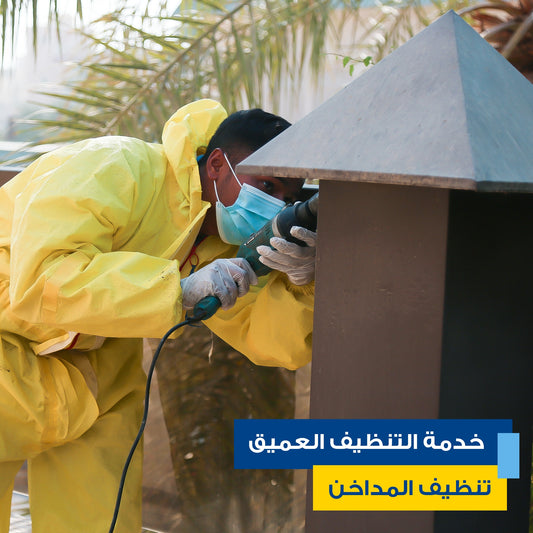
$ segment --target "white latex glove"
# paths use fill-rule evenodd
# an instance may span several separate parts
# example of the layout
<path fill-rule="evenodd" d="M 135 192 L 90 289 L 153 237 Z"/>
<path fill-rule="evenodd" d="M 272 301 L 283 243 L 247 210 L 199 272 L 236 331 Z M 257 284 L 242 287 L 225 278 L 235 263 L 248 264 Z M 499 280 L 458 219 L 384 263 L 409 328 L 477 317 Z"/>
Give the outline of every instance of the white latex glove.
<path fill-rule="evenodd" d="M 270 243 L 273 248 L 262 245 L 257 247 L 257 252 L 260 254 L 259 261 L 273 269 L 286 273 L 292 284 L 299 285 L 304 285 L 314 280 L 315 274 L 316 238 L 316 233 L 310 230 L 297 226 L 291 227 L 291 235 L 307 244 L 307 246 L 301 246 L 295 243 L 290 242 L 282 238 L 274 237 L 270 239 Z"/>
<path fill-rule="evenodd" d="M 257 277 L 247 260 L 240 258 L 231 258 L 229 259 L 218 259 L 181 280 L 182 296 L 182 306 L 188 310 L 194 308 L 195 304 L 206 296 L 213 295 L 219 298 L 222 309 L 229 309 L 234 305 L 237 298 L 246 294 L 250 286 L 258 283 Z"/>

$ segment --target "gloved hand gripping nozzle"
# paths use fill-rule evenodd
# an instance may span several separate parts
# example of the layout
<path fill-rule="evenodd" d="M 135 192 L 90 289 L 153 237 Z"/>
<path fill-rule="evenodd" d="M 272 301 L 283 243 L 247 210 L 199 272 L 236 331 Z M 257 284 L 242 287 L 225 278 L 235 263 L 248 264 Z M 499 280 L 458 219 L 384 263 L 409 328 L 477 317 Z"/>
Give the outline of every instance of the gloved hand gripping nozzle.
<path fill-rule="evenodd" d="M 306 201 L 288 205 L 281 210 L 273 219 L 268 222 L 258 231 L 250 236 L 248 240 L 240 246 L 236 257 L 246 259 L 257 276 L 263 276 L 270 272 L 271 268 L 264 264 L 259 259 L 260 255 L 257 251 L 257 247 L 263 245 L 270 246 L 270 238 L 278 237 L 305 247 L 306 243 L 294 237 L 291 233 L 291 229 L 296 225 L 312 231 L 316 231 L 318 213 L 319 193 L 316 193 Z M 215 296 L 207 296 L 198 302 L 194 308 L 189 320 L 196 321 L 208 319 L 216 312 L 221 305 L 220 300 Z"/>

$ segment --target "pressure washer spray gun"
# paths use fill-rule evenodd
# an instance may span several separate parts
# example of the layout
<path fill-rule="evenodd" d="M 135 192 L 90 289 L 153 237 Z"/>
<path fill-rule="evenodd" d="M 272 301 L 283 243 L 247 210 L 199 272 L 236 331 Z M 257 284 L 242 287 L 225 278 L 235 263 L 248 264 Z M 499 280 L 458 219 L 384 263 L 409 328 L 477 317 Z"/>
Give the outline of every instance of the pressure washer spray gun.
<path fill-rule="evenodd" d="M 293 226 L 300 226 L 316 232 L 317 221 L 319 192 L 306 201 L 288 205 L 281 210 L 275 217 L 264 225 L 260 230 L 253 234 L 249 238 L 238 250 L 237 257 L 246 259 L 258 277 L 268 274 L 271 269 L 259 261 L 258 246 L 265 245 L 270 246 L 270 238 L 275 237 L 280 237 L 288 241 L 305 246 L 305 243 L 291 235 L 290 231 Z M 216 296 L 207 296 L 198 302 L 193 309 L 192 320 L 204 320 L 210 318 L 222 304 Z"/>

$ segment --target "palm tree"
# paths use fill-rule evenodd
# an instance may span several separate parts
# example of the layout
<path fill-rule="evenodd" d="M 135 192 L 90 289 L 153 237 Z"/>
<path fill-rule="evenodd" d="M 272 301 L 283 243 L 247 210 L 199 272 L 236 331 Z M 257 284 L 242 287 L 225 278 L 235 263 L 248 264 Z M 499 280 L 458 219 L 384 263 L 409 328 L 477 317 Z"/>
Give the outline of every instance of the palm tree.
<path fill-rule="evenodd" d="M 273 110 L 278 109 L 280 89 L 289 79 L 297 91 L 304 67 L 309 66 L 316 76 L 324 60 L 325 36 L 331 29 L 332 3 L 324 0 L 303 2 L 280 0 L 226 2 L 200 1 L 182 2 L 179 11 L 171 11 L 163 1 L 157 16 L 140 16 L 124 7 L 100 19 L 84 37 L 90 42 L 91 54 L 80 65 L 79 80 L 62 87 L 40 92 L 53 100 L 46 107 L 52 114 L 50 118 L 30 120 L 31 124 L 42 129 L 47 127 L 46 142 L 72 141 L 88 137 L 112 134 L 125 134 L 151 141 L 158 141 L 163 123 L 177 107 L 197 98 L 208 96 L 218 99 L 230 110 L 264 104 L 268 99 Z"/>
<path fill-rule="evenodd" d="M 406 0 L 401 7 L 397 0 L 390 0 L 373 9 L 361 8 L 361 0 L 314 1 L 270 0 L 243 0 L 236 2 L 213 0 L 182 1 L 178 10 L 173 10 L 162 0 L 154 0 L 146 5 L 159 4 L 158 14 L 140 15 L 125 6 L 103 17 L 84 34 L 91 52 L 79 66 L 78 79 L 39 93 L 50 100 L 41 109 L 39 118 L 34 117 L 26 121 L 44 134 L 43 142 L 69 142 L 89 137 L 113 134 L 131 135 L 150 141 L 158 141 L 163 122 L 176 108 L 191 100 L 207 96 L 217 98 L 231 111 L 241 107 L 266 106 L 278 111 L 282 91 L 297 96 L 304 76 L 311 72 L 314 81 L 318 81 L 326 56 L 326 42 L 337 51 L 344 28 L 364 45 L 349 43 L 350 51 L 372 56 L 375 62 L 431 21 L 417 0 Z M 445 12 L 452 4 L 443 2 L 434 4 L 432 17 Z M 50 116 L 42 118 L 43 108 L 48 110 Z"/>

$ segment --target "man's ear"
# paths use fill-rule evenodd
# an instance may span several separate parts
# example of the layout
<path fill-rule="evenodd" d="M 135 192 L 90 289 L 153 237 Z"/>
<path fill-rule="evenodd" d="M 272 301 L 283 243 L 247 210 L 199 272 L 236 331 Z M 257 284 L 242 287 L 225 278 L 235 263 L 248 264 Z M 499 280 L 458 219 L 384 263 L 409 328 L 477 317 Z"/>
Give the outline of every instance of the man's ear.
<path fill-rule="evenodd" d="M 226 164 L 223 151 L 219 148 L 215 148 L 211 153 L 208 158 L 206 163 L 206 167 L 207 175 L 209 179 L 215 181 L 219 179 L 224 168 Z"/>

